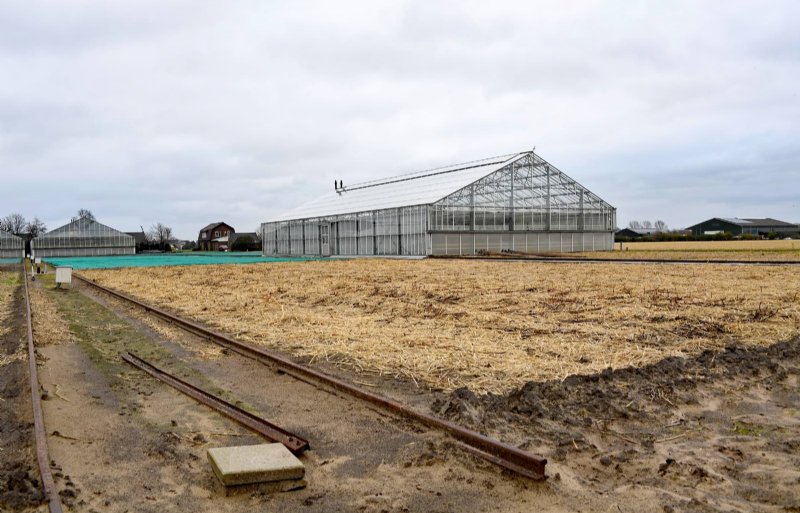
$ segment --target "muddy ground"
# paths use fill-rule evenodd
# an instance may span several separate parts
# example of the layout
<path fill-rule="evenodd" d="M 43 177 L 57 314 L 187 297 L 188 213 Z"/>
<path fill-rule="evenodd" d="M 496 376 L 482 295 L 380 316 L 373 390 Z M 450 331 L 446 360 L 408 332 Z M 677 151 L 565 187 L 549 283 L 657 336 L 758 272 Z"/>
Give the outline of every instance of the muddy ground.
<path fill-rule="evenodd" d="M 548 455 L 557 477 L 579 492 L 593 492 L 617 500 L 620 511 L 636 510 L 629 507 L 643 499 L 651 500 L 649 511 L 800 511 L 800 392 L 797 385 L 800 372 L 800 339 L 759 349 L 731 347 L 722 352 L 706 352 L 695 358 L 672 358 L 638 369 L 621 369 L 588 376 L 572 376 L 562 381 L 531 383 L 508 395 L 478 397 L 463 388 L 436 402 L 434 409 L 442 416 Z"/>
<path fill-rule="evenodd" d="M 10 304 L 9 311 L 0 316 L 0 388 L 0 511 L 37 511 L 44 501 L 35 454 L 34 432 L 30 398 L 25 317 L 21 314 L 24 310 L 24 298 L 17 271 L 9 267 L 0 269 L 0 288 L 0 301 L 7 300 Z"/>
<path fill-rule="evenodd" d="M 40 281 L 73 336 L 39 349 L 45 360 L 40 376 L 47 398 L 44 405 L 58 488 L 69 511 L 503 511 L 733 511 L 800 512 L 800 399 L 797 388 L 800 365 L 800 340 L 758 349 L 733 348 L 688 359 L 669 359 L 644 368 L 613 370 L 590 376 L 572 376 L 562 381 L 530 383 L 510 394 L 477 396 L 463 389 L 447 395 L 413 388 L 413 383 L 386 379 L 369 381 L 328 366 L 327 370 L 549 458 L 549 481 L 534 484 L 470 456 L 447 438 L 353 400 L 298 380 L 163 324 L 147 321 L 143 314 L 101 294 L 75 286 L 72 290 L 52 291 L 47 279 Z M 130 350 L 196 384 L 217 392 L 309 439 L 313 449 L 303 456 L 309 485 L 301 490 L 278 494 L 256 492 L 225 497 L 207 465 L 205 451 L 210 447 L 259 443 L 261 439 L 121 362 L 119 354 Z"/>

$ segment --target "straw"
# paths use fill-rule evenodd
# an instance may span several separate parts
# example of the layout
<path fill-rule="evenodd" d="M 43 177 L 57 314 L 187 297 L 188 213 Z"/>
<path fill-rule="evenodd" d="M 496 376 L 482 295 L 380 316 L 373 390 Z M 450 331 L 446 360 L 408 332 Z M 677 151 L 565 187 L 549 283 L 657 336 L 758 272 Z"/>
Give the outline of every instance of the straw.
<path fill-rule="evenodd" d="M 29 287 L 32 315 L 32 324 L 34 336 L 37 346 L 51 345 L 56 344 L 69 343 L 74 341 L 74 337 L 69 328 L 68 324 L 59 314 L 56 306 L 52 298 L 40 287 Z"/>
<path fill-rule="evenodd" d="M 668 356 L 686 356 L 736 343 L 758 347 L 797 336 L 800 330 L 800 283 L 793 268 L 715 266 L 518 263 L 514 262 L 355 260 L 347 261 L 150 269 L 146 272 L 130 269 L 85 272 L 89 278 L 219 329 L 245 341 L 257 343 L 315 362 L 327 361 L 360 374 L 397 378 L 442 391 L 466 386 L 477 392 L 507 392 L 531 380 L 562 379 L 571 374 L 654 363 Z"/>

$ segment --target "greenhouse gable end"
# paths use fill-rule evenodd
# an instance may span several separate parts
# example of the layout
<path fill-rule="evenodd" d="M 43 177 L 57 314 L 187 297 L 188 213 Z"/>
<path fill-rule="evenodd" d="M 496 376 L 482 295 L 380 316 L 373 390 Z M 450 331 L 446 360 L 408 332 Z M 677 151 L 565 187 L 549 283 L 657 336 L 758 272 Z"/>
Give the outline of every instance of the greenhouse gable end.
<path fill-rule="evenodd" d="M 0 260 L 10 260 L 17 261 L 22 259 L 24 250 L 24 242 L 22 238 L 4 231 L 0 230 Z"/>
<path fill-rule="evenodd" d="M 123 255 L 130 255 L 135 254 L 135 240 L 132 236 L 87 218 L 82 218 L 76 220 L 36 238 L 31 241 L 31 249 L 36 257 L 94 256 Z"/>

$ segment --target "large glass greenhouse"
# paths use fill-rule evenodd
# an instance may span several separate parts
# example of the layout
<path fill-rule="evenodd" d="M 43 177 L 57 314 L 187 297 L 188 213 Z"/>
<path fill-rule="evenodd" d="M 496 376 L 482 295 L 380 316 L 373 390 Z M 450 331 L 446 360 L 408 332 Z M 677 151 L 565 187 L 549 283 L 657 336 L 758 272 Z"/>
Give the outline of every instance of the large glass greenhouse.
<path fill-rule="evenodd" d="M 35 257 L 95 256 L 120 255 L 130 255 L 135 254 L 135 242 L 133 237 L 90 219 L 80 218 L 32 240 L 31 248 Z"/>
<path fill-rule="evenodd" d="M 23 257 L 24 247 L 24 243 L 23 239 L 19 237 L 1 230 L 0 231 L 0 260 L 7 261 L 13 260 L 20 261 Z"/>
<path fill-rule="evenodd" d="M 341 255 L 470 255 L 506 251 L 534 253 L 612 250 L 616 217 L 616 209 L 534 153 L 528 151 L 343 187 L 338 183 L 331 192 L 272 221 L 261 224 L 264 255 L 314 255 L 318 256 Z"/>

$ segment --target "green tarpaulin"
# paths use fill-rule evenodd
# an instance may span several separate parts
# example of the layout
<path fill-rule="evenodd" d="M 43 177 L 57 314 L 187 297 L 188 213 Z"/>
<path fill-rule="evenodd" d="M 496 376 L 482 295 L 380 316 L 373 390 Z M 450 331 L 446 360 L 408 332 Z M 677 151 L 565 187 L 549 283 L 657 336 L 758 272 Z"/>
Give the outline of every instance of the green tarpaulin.
<path fill-rule="evenodd" d="M 44 261 L 54 266 L 69 266 L 76 270 L 85 269 L 106 269 L 134 267 L 186 266 L 193 265 L 238 264 L 280 262 L 313 260 L 305 258 L 282 258 L 264 257 L 257 253 L 206 253 L 175 253 L 85 257 L 57 257 L 45 258 Z"/>

